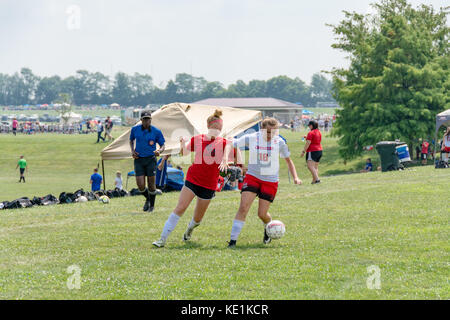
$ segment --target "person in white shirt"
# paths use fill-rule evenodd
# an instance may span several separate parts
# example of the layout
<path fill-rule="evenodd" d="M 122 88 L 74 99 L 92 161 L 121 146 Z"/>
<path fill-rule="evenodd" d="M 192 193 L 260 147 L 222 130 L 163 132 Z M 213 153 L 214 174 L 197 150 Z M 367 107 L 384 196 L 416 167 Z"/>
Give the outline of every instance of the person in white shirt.
<path fill-rule="evenodd" d="M 242 189 L 240 206 L 236 214 L 232 227 L 229 248 L 235 247 L 239 235 L 245 223 L 246 217 L 253 202 L 258 195 L 259 199 L 258 216 L 264 224 L 264 245 L 272 242 L 265 230 L 265 226 L 273 220 L 268 212 L 270 205 L 274 200 L 278 189 L 279 173 L 279 157 L 284 158 L 296 185 L 302 184 L 302 182 L 298 177 L 295 166 L 290 157 L 290 151 L 284 139 L 279 136 L 279 124 L 277 120 L 273 118 L 268 118 L 262 121 L 260 132 L 245 135 L 233 141 L 233 145 L 238 148 L 245 147 L 249 147 L 249 153 L 248 170 L 244 179 Z"/>
<path fill-rule="evenodd" d="M 115 184 L 115 188 L 118 188 L 116 189 L 122 190 L 123 188 L 123 186 L 121 172 L 119 171 L 116 172 Z"/>

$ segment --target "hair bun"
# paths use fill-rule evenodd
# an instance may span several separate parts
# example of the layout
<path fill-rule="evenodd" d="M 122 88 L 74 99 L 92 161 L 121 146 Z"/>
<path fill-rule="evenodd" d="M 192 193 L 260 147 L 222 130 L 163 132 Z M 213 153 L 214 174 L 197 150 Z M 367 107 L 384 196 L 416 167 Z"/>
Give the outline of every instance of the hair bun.
<path fill-rule="evenodd" d="M 214 114 L 213 116 L 217 118 L 220 118 L 223 114 L 223 112 L 221 110 L 217 109 L 216 109 Z"/>

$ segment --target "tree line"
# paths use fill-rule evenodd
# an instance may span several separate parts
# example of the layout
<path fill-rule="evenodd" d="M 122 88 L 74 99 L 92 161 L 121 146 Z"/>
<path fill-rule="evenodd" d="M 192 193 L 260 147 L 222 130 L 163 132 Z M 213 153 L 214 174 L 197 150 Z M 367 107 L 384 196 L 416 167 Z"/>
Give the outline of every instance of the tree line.
<path fill-rule="evenodd" d="M 398 139 L 409 144 L 410 148 L 422 138 L 430 141 L 434 134 L 437 113 L 450 109 L 450 29 L 447 22 L 450 7 L 435 10 L 432 6 L 422 5 L 414 7 L 405 0 L 381 0 L 373 4 L 374 14 L 362 14 L 355 12 L 345 12 L 345 18 L 339 24 L 331 26 L 337 42 L 332 47 L 347 53 L 350 63 L 350 67 L 333 70 L 334 93 L 337 101 L 342 108 L 338 113 L 337 121 L 334 127 L 334 134 L 339 137 L 340 154 L 345 160 L 360 156 L 365 146 L 373 145 L 380 141 Z"/>
<path fill-rule="evenodd" d="M 11 75 L 0 73 L 0 105 L 50 104 L 58 100 L 59 94 L 68 94 L 75 105 L 96 105 L 118 103 L 123 106 L 145 106 L 149 104 L 166 104 L 174 102 L 192 102 L 207 98 L 272 97 L 296 103 L 300 102 L 305 106 L 314 106 L 319 102 L 335 102 L 332 93 L 332 82 L 319 73 L 312 75 L 310 86 L 297 77 L 293 79 L 286 76 L 279 76 L 266 80 L 253 80 L 246 83 L 240 80 L 226 87 L 221 83 L 217 81 L 210 82 L 203 78 L 184 73 L 177 74 L 174 80 L 169 80 L 163 89 L 153 84 L 152 75 L 137 73 L 131 75 L 121 72 L 116 73 L 113 79 L 99 72 L 91 72 L 84 70 L 79 70 L 73 75 L 63 78 L 59 76 L 43 77 L 36 75 L 28 68 L 23 68 L 18 72 Z"/>

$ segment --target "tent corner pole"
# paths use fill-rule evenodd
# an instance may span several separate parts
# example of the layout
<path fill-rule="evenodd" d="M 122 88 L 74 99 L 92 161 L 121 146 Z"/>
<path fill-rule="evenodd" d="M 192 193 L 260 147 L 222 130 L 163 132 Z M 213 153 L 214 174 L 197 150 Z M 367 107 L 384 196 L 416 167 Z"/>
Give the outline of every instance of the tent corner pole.
<path fill-rule="evenodd" d="M 102 158 L 102 166 L 103 182 L 103 190 L 106 190 L 106 185 L 105 176 L 104 165 L 104 161 Z"/>

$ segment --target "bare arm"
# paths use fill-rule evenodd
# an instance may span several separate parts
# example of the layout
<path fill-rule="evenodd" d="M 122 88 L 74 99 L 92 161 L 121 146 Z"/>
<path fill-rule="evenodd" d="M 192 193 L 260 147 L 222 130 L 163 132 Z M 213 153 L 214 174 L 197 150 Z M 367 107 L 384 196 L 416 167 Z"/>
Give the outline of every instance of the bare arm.
<path fill-rule="evenodd" d="M 130 147 L 131 153 L 133 158 L 136 159 L 139 157 L 139 154 L 135 151 L 134 146 L 134 140 L 130 140 Z"/>
<path fill-rule="evenodd" d="M 309 147 L 311 143 L 311 141 L 309 140 L 307 140 L 303 151 L 302 152 L 301 156 L 302 158 L 304 154 L 305 154 Z"/>
<path fill-rule="evenodd" d="M 165 145 L 161 146 L 160 147 L 160 148 L 154 152 L 155 156 L 159 156 L 160 154 L 164 152 L 165 148 Z"/>
<path fill-rule="evenodd" d="M 302 182 L 299 178 L 297 174 L 295 166 L 291 158 L 289 157 L 285 159 L 288 166 L 289 171 L 293 177 L 295 185 L 296 184 L 301 185 L 302 183 Z"/>

